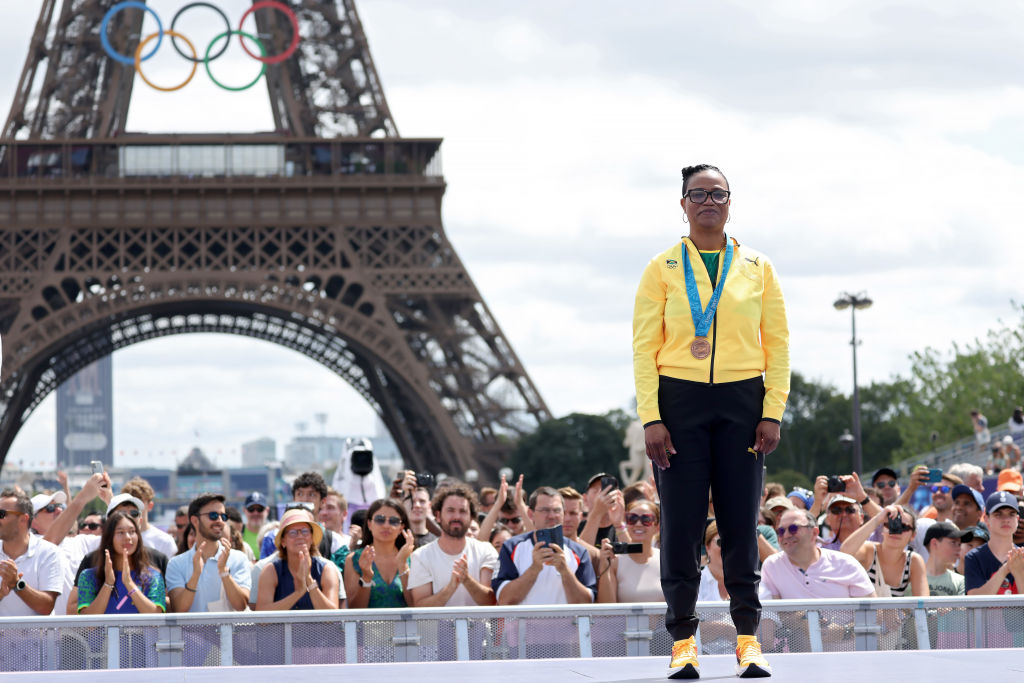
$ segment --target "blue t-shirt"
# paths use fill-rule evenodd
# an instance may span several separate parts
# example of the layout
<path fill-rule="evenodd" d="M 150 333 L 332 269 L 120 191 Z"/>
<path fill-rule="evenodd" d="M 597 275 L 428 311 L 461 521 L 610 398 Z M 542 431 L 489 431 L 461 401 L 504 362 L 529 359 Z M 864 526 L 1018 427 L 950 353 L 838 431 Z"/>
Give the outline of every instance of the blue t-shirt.
<path fill-rule="evenodd" d="M 972 550 L 966 555 L 964 563 L 965 577 L 965 592 L 982 586 L 999 570 L 1003 563 L 994 556 L 987 543 Z M 1008 572 L 996 594 L 1017 594 L 1018 592 L 1013 574 Z"/>

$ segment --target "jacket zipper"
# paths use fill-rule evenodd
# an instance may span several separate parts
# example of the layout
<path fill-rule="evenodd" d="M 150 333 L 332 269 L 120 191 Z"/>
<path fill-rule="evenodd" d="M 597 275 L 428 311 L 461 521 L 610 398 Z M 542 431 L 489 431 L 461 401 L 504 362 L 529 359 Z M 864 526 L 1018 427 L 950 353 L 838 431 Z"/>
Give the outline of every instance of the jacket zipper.
<path fill-rule="evenodd" d="M 717 314 L 713 320 L 713 328 L 712 347 L 710 359 L 710 369 L 709 384 L 714 384 L 714 365 L 717 336 Z"/>

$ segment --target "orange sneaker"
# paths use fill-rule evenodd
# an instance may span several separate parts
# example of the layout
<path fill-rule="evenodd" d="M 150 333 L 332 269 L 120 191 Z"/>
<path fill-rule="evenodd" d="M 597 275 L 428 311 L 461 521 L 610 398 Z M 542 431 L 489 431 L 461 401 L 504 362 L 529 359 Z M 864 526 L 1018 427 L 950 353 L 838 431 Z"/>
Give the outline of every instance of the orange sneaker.
<path fill-rule="evenodd" d="M 667 677 L 671 679 L 699 679 L 699 667 L 697 657 L 697 648 L 695 638 L 691 636 L 690 638 L 675 641 L 672 650 L 672 655 L 668 671 Z"/>
<path fill-rule="evenodd" d="M 746 678 L 771 677 L 771 669 L 761 651 L 761 647 L 756 636 L 738 635 L 736 652 L 737 662 L 736 674 L 740 677 Z"/>

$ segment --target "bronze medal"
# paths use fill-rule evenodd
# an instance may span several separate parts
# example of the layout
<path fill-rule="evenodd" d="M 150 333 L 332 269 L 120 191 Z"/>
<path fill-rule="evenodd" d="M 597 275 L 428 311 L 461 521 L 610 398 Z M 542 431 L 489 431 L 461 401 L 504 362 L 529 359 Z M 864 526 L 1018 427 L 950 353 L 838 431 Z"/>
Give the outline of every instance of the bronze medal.
<path fill-rule="evenodd" d="M 711 352 L 711 345 L 706 337 L 696 337 L 692 343 L 690 348 L 692 356 L 699 360 L 703 360 L 709 356 Z"/>

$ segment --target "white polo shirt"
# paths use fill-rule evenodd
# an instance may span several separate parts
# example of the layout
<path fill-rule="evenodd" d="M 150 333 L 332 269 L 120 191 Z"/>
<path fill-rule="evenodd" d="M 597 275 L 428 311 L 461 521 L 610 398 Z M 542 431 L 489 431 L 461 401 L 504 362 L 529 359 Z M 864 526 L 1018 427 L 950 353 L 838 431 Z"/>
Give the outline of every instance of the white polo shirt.
<path fill-rule="evenodd" d="M 159 551 L 169 558 L 174 557 L 178 552 L 176 543 L 171 535 L 159 529 L 154 526 L 150 525 L 146 530 L 142 532 L 143 544 L 149 547 Z"/>
<path fill-rule="evenodd" d="M 57 546 L 30 532 L 27 551 L 16 558 L 9 558 L 0 543 L 0 561 L 13 559 L 26 584 L 37 590 L 62 594 L 64 587 L 65 557 Z M 27 605 L 13 589 L 7 596 L 0 601 L 0 617 L 13 616 L 38 616 L 37 612 Z"/>

